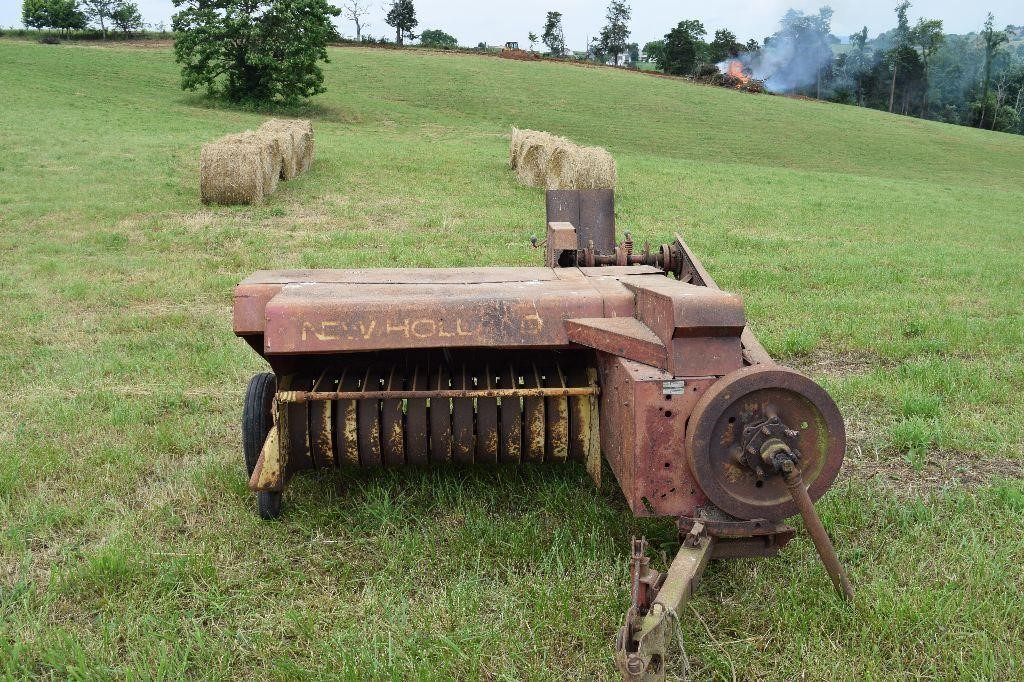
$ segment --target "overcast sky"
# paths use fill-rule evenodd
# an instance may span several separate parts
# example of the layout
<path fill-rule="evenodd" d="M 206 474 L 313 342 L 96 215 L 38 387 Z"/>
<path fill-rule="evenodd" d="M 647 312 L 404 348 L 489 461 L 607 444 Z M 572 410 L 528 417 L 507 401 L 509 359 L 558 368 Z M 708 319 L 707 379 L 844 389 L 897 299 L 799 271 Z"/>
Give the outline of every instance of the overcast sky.
<path fill-rule="evenodd" d="M 461 45 L 474 46 L 482 41 L 495 46 L 515 39 L 525 48 L 527 33 L 532 30 L 540 35 L 546 11 L 561 10 L 568 47 L 583 50 L 588 37 L 595 35 L 603 24 L 606 0 L 519 0 L 507 3 L 482 0 L 414 0 L 419 21 L 417 32 L 430 28 L 440 28 L 455 36 Z M 779 19 L 789 7 L 814 12 L 825 2 L 797 0 L 721 0 L 700 3 L 662 0 L 634 0 L 630 3 L 633 12 L 631 40 L 640 44 L 661 37 L 681 19 L 700 18 L 711 35 L 718 28 L 729 27 L 743 42 L 752 37 L 760 41 L 775 31 Z M 988 10 L 996 14 L 998 26 L 1024 24 L 1024 4 L 1019 0 L 986 0 L 978 4 L 961 0 L 917 0 L 910 12 L 912 22 L 923 15 L 944 20 L 946 32 L 963 33 L 979 30 Z M 845 36 L 867 25 L 872 36 L 895 24 L 893 10 L 896 0 L 834 0 L 833 34 Z M 169 21 L 174 9 L 171 0 L 137 0 L 146 22 Z M 369 34 L 393 37 L 393 30 L 383 22 L 387 0 L 370 0 Z M 0 26 L 20 26 L 20 0 L 0 0 Z M 354 35 L 354 24 L 340 17 L 337 21 L 342 34 Z"/>

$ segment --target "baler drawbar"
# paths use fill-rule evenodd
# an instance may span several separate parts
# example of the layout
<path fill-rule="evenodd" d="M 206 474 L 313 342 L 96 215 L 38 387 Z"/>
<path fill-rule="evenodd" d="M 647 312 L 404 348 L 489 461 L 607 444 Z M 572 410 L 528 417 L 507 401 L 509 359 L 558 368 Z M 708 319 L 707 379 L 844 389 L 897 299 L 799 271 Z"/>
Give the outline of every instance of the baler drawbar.
<path fill-rule="evenodd" d="M 675 518 L 682 546 L 665 574 L 650 569 L 644 539 L 634 541 L 631 557 L 631 604 L 615 642 L 615 661 L 625 680 L 663 680 L 671 629 L 710 559 L 773 556 L 795 536 L 782 520 L 799 513 L 840 596 L 852 598 L 853 590 L 813 505 L 836 480 L 845 452 L 845 426 L 834 400 L 810 378 L 775 363 L 747 327 L 741 298 L 721 290 L 678 234 L 672 243 L 637 250 L 629 233 L 617 244 L 612 190 L 548 190 L 544 267 L 258 271 L 234 290 L 234 329 L 272 368 L 249 383 L 243 415 L 243 450 L 259 513 L 267 519 L 279 516 L 285 483 L 299 471 L 327 468 L 418 465 L 581 462 L 599 485 L 603 455 L 634 515 Z"/>

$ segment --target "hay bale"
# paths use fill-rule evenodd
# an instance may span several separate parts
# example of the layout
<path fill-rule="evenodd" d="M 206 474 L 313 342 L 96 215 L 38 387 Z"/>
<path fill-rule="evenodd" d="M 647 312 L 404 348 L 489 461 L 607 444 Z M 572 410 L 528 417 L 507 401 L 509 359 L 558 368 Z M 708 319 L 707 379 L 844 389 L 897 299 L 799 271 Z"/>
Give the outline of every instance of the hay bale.
<path fill-rule="evenodd" d="M 280 179 L 289 180 L 295 177 L 298 173 L 295 155 L 295 145 L 292 127 L 287 121 L 276 119 L 270 119 L 262 124 L 257 132 L 268 139 L 273 140 L 280 152 L 282 161 L 279 175 Z"/>
<path fill-rule="evenodd" d="M 303 119 L 298 119 L 291 122 L 295 132 L 297 165 L 300 173 L 306 173 L 311 167 L 314 156 L 314 133 L 311 121 Z"/>
<path fill-rule="evenodd" d="M 577 147 L 570 156 L 568 166 L 564 171 L 563 177 L 568 179 L 572 189 L 614 189 L 617 182 L 617 172 L 615 160 L 607 150 L 599 147 Z"/>
<path fill-rule="evenodd" d="M 202 202 L 208 204 L 213 203 L 226 205 L 261 203 L 276 185 L 276 173 L 274 169 L 272 147 L 263 139 L 253 134 L 230 135 L 214 142 L 202 145 L 200 162 L 200 188 Z"/>
<path fill-rule="evenodd" d="M 228 135 L 221 139 L 221 143 L 234 145 L 254 147 L 258 150 L 261 165 L 263 169 L 263 195 L 271 194 L 276 190 L 280 174 L 280 170 L 282 162 L 281 149 L 276 139 L 251 131 L 246 131 L 241 133 Z"/>
<path fill-rule="evenodd" d="M 511 136 L 509 166 L 514 170 L 520 183 L 528 186 L 550 189 L 581 189 L 614 188 L 617 178 L 614 158 L 605 150 L 598 147 L 581 147 L 567 139 L 540 131 L 524 130 L 513 128 Z"/>
<path fill-rule="evenodd" d="M 314 151 L 313 129 L 310 121 L 302 119 L 269 119 L 260 126 L 260 132 L 265 135 L 277 139 L 282 149 L 284 161 L 281 172 L 281 179 L 289 180 L 304 172 L 308 171 L 312 163 Z"/>

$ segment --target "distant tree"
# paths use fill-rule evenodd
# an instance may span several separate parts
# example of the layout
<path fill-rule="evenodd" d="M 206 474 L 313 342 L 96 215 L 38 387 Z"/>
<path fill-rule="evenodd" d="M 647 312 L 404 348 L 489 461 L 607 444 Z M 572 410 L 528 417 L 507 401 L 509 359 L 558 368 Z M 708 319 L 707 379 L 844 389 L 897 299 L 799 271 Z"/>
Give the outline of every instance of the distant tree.
<path fill-rule="evenodd" d="M 323 74 L 317 63 L 328 60 L 326 45 L 334 30 L 331 18 L 341 13 L 325 0 L 172 0 L 179 11 L 173 16 L 172 29 L 175 33 L 175 58 L 182 66 L 182 87 L 187 90 L 205 88 L 208 93 L 231 101 L 274 102 L 291 103 L 324 91 Z"/>
<path fill-rule="evenodd" d="M 559 57 L 565 55 L 565 41 L 562 23 L 562 13 L 550 10 L 547 14 L 541 40 L 549 49 L 552 55 Z"/>
<path fill-rule="evenodd" d="M 927 20 L 921 17 L 911 31 L 910 38 L 912 44 L 918 49 L 922 66 L 922 85 L 921 118 L 927 118 L 928 109 L 929 67 L 932 58 L 944 42 L 943 24 L 942 20 Z"/>
<path fill-rule="evenodd" d="M 780 44 L 792 47 L 786 53 L 789 59 L 788 63 L 782 65 L 781 71 L 792 74 L 800 74 L 800 80 L 810 80 L 813 76 L 815 88 L 812 95 L 821 99 L 823 70 L 831 68 L 834 58 L 830 37 L 830 24 L 833 11 L 829 6 L 820 7 L 818 14 L 806 14 L 801 11 L 791 9 L 785 13 L 780 23 L 780 30 L 765 42 L 765 46 Z"/>
<path fill-rule="evenodd" d="M 643 46 L 643 53 L 646 60 L 650 62 L 659 63 L 663 61 L 663 56 L 665 44 L 664 38 L 660 40 L 650 41 Z"/>
<path fill-rule="evenodd" d="M 631 8 L 622 0 L 611 0 L 606 12 L 606 19 L 608 23 L 602 28 L 598 42 L 602 52 L 614 58 L 614 62 L 617 66 L 619 56 L 626 51 L 630 31 L 628 24 L 631 17 Z"/>
<path fill-rule="evenodd" d="M 416 35 L 412 31 L 418 24 L 415 13 L 415 8 L 412 0 L 393 0 L 385 20 L 387 24 L 395 28 L 396 34 L 396 43 L 400 46 L 404 45 L 404 38 L 415 39 Z"/>
<path fill-rule="evenodd" d="M 458 42 L 455 37 L 439 29 L 430 29 L 423 32 L 420 36 L 420 41 L 422 45 L 429 47 L 441 49 L 452 49 L 458 47 Z"/>
<path fill-rule="evenodd" d="M 22 7 L 22 23 L 28 28 L 42 29 L 52 27 L 51 21 L 50 4 L 49 0 L 24 0 Z"/>
<path fill-rule="evenodd" d="M 698 61 L 703 45 L 703 38 L 706 34 L 706 30 L 700 20 L 683 20 L 665 36 L 663 49 L 659 66 L 664 72 L 675 75 L 687 75 L 691 74 Z"/>
<path fill-rule="evenodd" d="M 639 60 L 640 56 L 640 50 L 638 44 L 634 42 L 635 43 L 629 43 L 626 48 L 627 58 L 627 63 L 635 65 Z"/>
<path fill-rule="evenodd" d="M 84 30 L 87 26 L 88 20 L 85 14 L 79 7 L 77 0 L 49 0 L 50 27 L 63 31 L 67 35 L 76 30 Z"/>
<path fill-rule="evenodd" d="M 909 21 L 907 14 L 911 4 L 908 0 L 904 0 L 895 7 L 898 22 L 893 39 L 893 46 L 886 56 L 887 61 L 892 71 L 892 76 L 889 99 L 889 112 L 893 113 L 897 78 L 900 68 L 906 61 L 912 48 L 910 44 L 911 40 Z"/>
<path fill-rule="evenodd" d="M 737 43 L 735 34 L 727 29 L 720 29 L 715 32 L 714 38 L 708 45 L 708 61 L 715 63 L 721 62 L 732 56 L 736 55 L 743 50 L 743 46 Z"/>
<path fill-rule="evenodd" d="M 528 34 L 529 47 L 530 51 L 533 51 L 535 45 L 539 38 L 532 30 Z"/>
<path fill-rule="evenodd" d="M 130 0 L 118 0 L 117 5 L 111 13 L 111 23 L 124 34 L 128 34 L 134 31 L 142 30 L 145 25 L 141 14 L 138 5 Z"/>
<path fill-rule="evenodd" d="M 993 62 L 1001 45 L 1008 42 L 1009 38 L 1006 32 L 994 29 L 994 15 L 989 12 L 981 36 L 983 44 L 985 58 L 981 102 L 981 115 L 979 120 L 978 127 L 984 127 L 985 123 L 986 111 L 989 107 L 989 94 L 991 82 Z"/>
<path fill-rule="evenodd" d="M 745 52 L 756 52 L 761 49 L 761 47 L 757 40 L 751 37 L 744 46 Z"/>
<path fill-rule="evenodd" d="M 355 24 L 357 41 L 362 41 L 362 31 L 369 26 L 363 19 L 370 14 L 370 3 L 366 0 L 342 0 L 340 7 L 344 16 Z"/>
<path fill-rule="evenodd" d="M 81 0 L 82 4 L 82 8 L 88 18 L 99 25 L 102 34 L 105 40 L 107 34 L 107 21 L 109 21 L 113 12 L 119 4 L 119 0 Z"/>
<path fill-rule="evenodd" d="M 864 91 L 863 80 L 865 75 L 871 70 L 871 52 L 867 46 L 868 36 L 868 27 L 864 26 L 862 30 L 851 35 L 852 49 L 846 60 L 846 66 L 854 83 L 856 101 L 859 106 L 864 106 Z"/>

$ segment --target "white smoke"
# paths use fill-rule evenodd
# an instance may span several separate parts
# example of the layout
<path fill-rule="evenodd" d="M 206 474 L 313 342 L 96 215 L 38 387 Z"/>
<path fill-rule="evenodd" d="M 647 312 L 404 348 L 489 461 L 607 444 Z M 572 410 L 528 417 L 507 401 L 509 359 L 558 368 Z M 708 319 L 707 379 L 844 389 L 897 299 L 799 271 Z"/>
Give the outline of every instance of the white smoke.
<path fill-rule="evenodd" d="M 774 92 L 785 93 L 798 89 L 814 85 L 818 78 L 819 71 L 833 59 L 831 50 L 802 49 L 790 36 L 780 36 L 772 39 L 766 46 L 755 52 L 741 53 L 736 57 L 744 67 L 744 72 L 751 77 L 764 82 L 767 89 Z M 720 71 L 727 73 L 729 60 L 718 65 Z"/>

